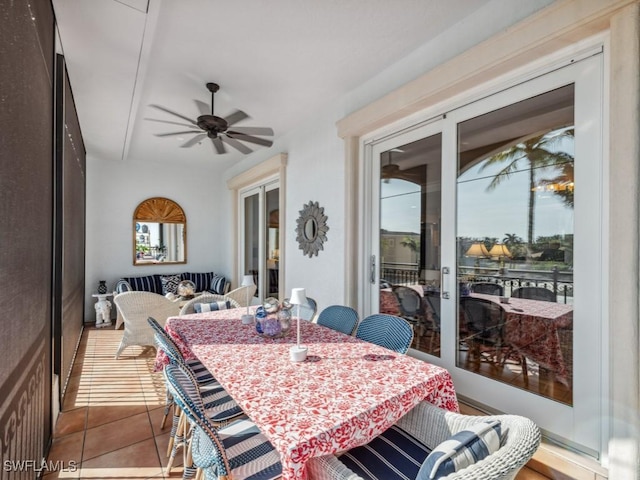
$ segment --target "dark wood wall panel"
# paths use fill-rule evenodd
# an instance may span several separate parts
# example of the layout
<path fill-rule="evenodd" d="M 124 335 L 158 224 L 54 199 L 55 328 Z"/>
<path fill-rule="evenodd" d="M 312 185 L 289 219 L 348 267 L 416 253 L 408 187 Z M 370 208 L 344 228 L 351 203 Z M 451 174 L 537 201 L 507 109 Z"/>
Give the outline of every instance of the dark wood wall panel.
<path fill-rule="evenodd" d="M 0 177 L 0 350 L 2 357 L 0 364 L 0 456 L 4 466 L 4 460 L 41 459 L 51 434 L 51 301 L 52 255 L 53 101 L 54 19 L 51 4 L 47 1 L 32 2 L 0 0 Z M 9 478 L 31 478 L 34 472 L 26 472 L 24 477 L 14 475 Z M 3 471 L 2 478 L 9 474 Z"/>

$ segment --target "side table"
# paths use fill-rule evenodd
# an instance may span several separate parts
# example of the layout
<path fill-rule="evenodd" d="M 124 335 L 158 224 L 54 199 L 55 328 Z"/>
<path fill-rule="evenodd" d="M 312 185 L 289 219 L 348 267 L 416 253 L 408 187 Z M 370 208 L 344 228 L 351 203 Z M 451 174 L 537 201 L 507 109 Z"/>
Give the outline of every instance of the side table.
<path fill-rule="evenodd" d="M 93 297 L 98 299 L 94 307 L 96 312 L 96 328 L 100 328 L 112 325 L 111 318 L 111 303 L 107 298 L 114 295 L 110 293 L 106 294 L 92 294 L 92 298 Z"/>

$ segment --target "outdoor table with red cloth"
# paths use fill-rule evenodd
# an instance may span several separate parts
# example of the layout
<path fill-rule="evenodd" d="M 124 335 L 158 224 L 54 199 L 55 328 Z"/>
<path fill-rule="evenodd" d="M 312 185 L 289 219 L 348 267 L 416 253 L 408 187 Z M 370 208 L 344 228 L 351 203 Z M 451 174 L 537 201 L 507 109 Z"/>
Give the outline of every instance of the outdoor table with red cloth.
<path fill-rule="evenodd" d="M 499 304 L 505 312 L 505 324 L 503 330 L 503 338 L 505 343 L 515 348 L 518 352 L 554 373 L 557 380 L 568 386 L 568 370 L 573 366 L 566 363 L 573 361 L 570 357 L 565 360 L 563 353 L 559 332 L 563 330 L 573 331 L 573 305 L 544 301 L 510 297 L 508 303 L 499 303 L 499 297 L 492 295 L 471 293 L 472 297 L 490 300 Z"/>
<path fill-rule="evenodd" d="M 310 458 L 334 453 L 365 444 L 394 424 L 422 400 L 426 400 L 442 408 L 458 412 L 459 408 L 451 376 L 445 369 L 355 338 L 308 321 L 301 320 L 301 343 L 308 347 L 307 361 L 296 363 L 289 360 L 289 349 L 296 344 L 295 323 L 286 338 L 268 339 L 257 334 L 254 325 L 242 325 L 240 318 L 245 308 L 168 318 L 165 328 L 187 358 L 197 357 L 269 439 L 280 454 L 283 470 L 282 479 L 306 479 L 305 462 Z M 156 364 L 161 365 L 165 360 L 160 352 Z"/>

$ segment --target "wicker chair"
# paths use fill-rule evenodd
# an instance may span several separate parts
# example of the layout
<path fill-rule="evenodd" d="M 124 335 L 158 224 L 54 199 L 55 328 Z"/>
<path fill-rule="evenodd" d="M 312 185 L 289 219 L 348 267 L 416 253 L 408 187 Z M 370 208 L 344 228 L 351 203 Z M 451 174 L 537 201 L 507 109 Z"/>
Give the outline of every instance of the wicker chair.
<path fill-rule="evenodd" d="M 268 440 L 248 418 L 244 417 L 218 429 L 213 425 L 205 413 L 203 402 L 192 379 L 182 366 L 170 364 L 165 367 L 164 373 L 168 388 L 193 428 L 190 449 L 195 467 L 205 471 L 205 478 L 228 479 L 234 478 L 240 479 L 256 477 L 265 480 L 280 478 L 282 470 L 279 454 Z"/>
<path fill-rule="evenodd" d="M 222 295 L 205 293 L 190 300 L 185 303 L 180 310 L 179 314 L 182 315 L 195 313 L 194 305 L 200 303 L 209 303 L 221 301 L 229 301 L 232 308 L 240 308 L 241 306 L 237 301 L 232 298 Z"/>
<path fill-rule="evenodd" d="M 318 324 L 349 335 L 352 335 L 355 329 L 359 319 L 357 311 L 350 307 L 339 305 L 333 305 L 325 308 L 319 315 L 317 321 Z"/>
<path fill-rule="evenodd" d="M 557 298 L 555 293 L 547 288 L 534 286 L 528 286 L 522 287 L 512 290 L 511 296 L 517 298 L 521 298 L 551 302 L 557 302 Z"/>
<path fill-rule="evenodd" d="M 234 300 L 240 307 L 246 307 L 251 304 L 251 300 L 255 294 L 257 290 L 257 285 L 251 285 L 249 286 L 242 286 L 235 289 L 229 292 L 225 296 L 226 298 Z"/>
<path fill-rule="evenodd" d="M 126 347 L 135 345 L 144 346 L 155 346 L 154 333 L 147 321 L 148 317 L 154 317 L 162 327 L 168 318 L 179 314 L 179 308 L 178 304 L 161 295 L 143 291 L 132 291 L 119 294 L 114 297 L 114 302 L 124 321 L 124 334 L 115 356 L 116 360 Z"/>
<path fill-rule="evenodd" d="M 448 412 L 424 401 L 397 422 L 396 426 L 412 435 L 430 451 L 456 433 L 466 429 L 475 424 L 489 420 L 500 420 L 503 433 L 499 449 L 485 458 L 440 479 L 445 480 L 513 480 L 519 471 L 531 458 L 540 444 L 540 430 L 530 419 L 516 415 L 472 416 Z M 334 455 L 329 455 L 311 459 L 307 463 L 309 480 L 362 480 L 362 478 L 351 470 Z M 408 478 L 415 478 L 420 465 L 406 465 L 414 476 L 409 473 Z M 367 447 L 358 447 L 349 451 L 354 456 L 358 454 L 358 450 Z"/>
<path fill-rule="evenodd" d="M 374 314 L 367 317 L 358 325 L 355 336 L 361 339 L 384 347 L 399 353 L 406 353 L 412 342 L 413 338 L 413 328 L 404 318 L 386 314 Z"/>
<path fill-rule="evenodd" d="M 504 287 L 496 283 L 486 282 L 477 282 L 471 284 L 470 287 L 471 291 L 475 293 L 495 295 L 501 296 L 504 295 Z"/>

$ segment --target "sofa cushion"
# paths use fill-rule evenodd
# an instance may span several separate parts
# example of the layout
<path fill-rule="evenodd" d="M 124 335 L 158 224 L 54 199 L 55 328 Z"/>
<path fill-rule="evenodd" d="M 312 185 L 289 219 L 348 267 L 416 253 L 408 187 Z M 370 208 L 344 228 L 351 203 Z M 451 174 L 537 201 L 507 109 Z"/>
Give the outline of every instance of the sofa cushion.
<path fill-rule="evenodd" d="M 226 278 L 223 276 L 216 274 L 214 274 L 211 280 L 208 290 L 213 293 L 223 295 L 225 294 Z"/>
<path fill-rule="evenodd" d="M 193 305 L 195 313 L 201 313 L 205 312 L 222 310 L 231 308 L 231 305 L 229 301 L 216 301 L 218 302 L 204 303 L 196 303 Z"/>
<path fill-rule="evenodd" d="M 201 292 L 206 291 L 210 288 L 211 281 L 215 273 L 213 272 L 196 273 L 188 272 L 181 275 L 182 280 L 189 280 L 195 283 L 196 292 Z"/>
<path fill-rule="evenodd" d="M 365 445 L 351 449 L 338 457 L 341 462 L 362 478 L 384 480 L 407 478 L 412 479 L 416 477 L 421 465 L 430 452 L 428 447 L 404 430 L 394 425 Z"/>
<path fill-rule="evenodd" d="M 150 275 L 146 276 L 130 277 L 125 277 L 122 279 L 129 283 L 133 291 L 146 291 L 159 294 L 162 294 L 162 287 L 160 279 L 161 275 Z"/>
<path fill-rule="evenodd" d="M 497 451 L 500 447 L 501 437 L 501 423 L 497 420 L 484 421 L 469 427 L 455 434 L 440 444 L 431 452 L 422 465 L 415 480 L 435 480 L 465 468 L 472 464 L 477 462 Z"/>
<path fill-rule="evenodd" d="M 176 274 L 176 275 L 161 275 L 162 294 L 167 295 L 168 293 L 175 294 L 177 293 L 177 287 L 181 279 L 181 275 Z"/>

